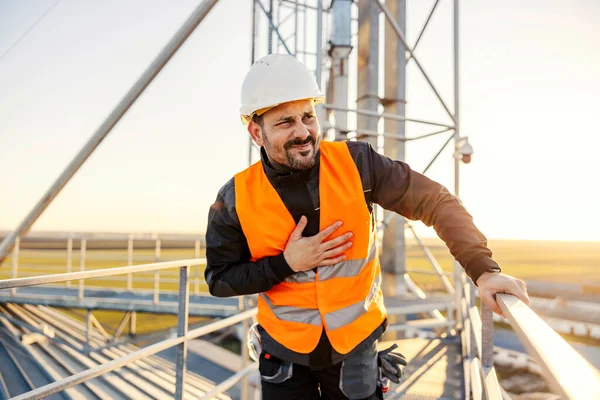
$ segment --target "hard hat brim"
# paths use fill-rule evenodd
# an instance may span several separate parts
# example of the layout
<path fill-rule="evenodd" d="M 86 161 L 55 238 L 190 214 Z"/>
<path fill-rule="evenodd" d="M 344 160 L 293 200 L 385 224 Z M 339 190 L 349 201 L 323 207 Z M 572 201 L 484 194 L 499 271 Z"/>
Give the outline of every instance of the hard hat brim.
<path fill-rule="evenodd" d="M 255 115 L 261 116 L 270 110 L 282 104 L 283 104 L 295 101 L 308 100 L 312 100 L 315 105 L 326 102 L 324 96 L 318 96 L 320 97 L 308 98 L 303 98 L 291 100 L 282 103 L 278 103 L 270 106 L 264 107 L 260 109 L 255 111 L 249 115 L 242 115 L 241 118 L 243 124 L 247 126 Z"/>

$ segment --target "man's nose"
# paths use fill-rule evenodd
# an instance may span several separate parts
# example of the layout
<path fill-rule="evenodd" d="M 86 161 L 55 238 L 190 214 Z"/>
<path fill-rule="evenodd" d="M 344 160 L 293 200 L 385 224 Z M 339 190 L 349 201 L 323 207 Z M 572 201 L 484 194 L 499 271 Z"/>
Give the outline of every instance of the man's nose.
<path fill-rule="evenodd" d="M 294 133 L 295 134 L 295 138 L 298 138 L 304 140 L 309 136 L 310 136 L 310 132 L 307 126 L 302 122 L 300 122 L 297 126 L 297 128 Z"/>

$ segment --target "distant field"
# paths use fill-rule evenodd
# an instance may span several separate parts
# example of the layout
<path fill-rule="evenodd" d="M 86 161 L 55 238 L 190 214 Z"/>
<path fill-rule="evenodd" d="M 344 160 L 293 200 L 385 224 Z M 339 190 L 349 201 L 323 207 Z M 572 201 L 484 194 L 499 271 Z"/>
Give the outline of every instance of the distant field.
<path fill-rule="evenodd" d="M 509 274 L 524 280 L 542 280 L 555 282 L 595 284 L 600 285 L 600 242 L 570 242 L 490 240 L 489 246 L 493 252 L 493 256 L 500 264 L 504 273 Z M 426 242 L 445 271 L 452 271 L 453 260 L 443 242 L 429 238 Z M 407 255 L 407 264 L 409 268 L 426 269 L 431 269 L 427 260 L 423 257 L 420 249 L 411 246 Z M 439 281 L 437 277 L 414 274 L 413 279 L 424 284 L 433 284 Z"/>
<path fill-rule="evenodd" d="M 505 273 L 527 280 L 532 279 L 572 283 L 600 284 L 600 243 L 586 242 L 554 242 L 491 240 L 489 245 Z M 29 249 L 20 250 L 18 276 L 23 277 L 66 272 L 66 250 L 56 249 Z M 123 266 L 127 265 L 127 251 L 123 249 L 91 249 L 86 252 L 85 270 Z M 170 327 L 176 325 L 176 316 L 169 316 L 145 314 L 138 316 L 138 333 Z M 452 271 L 452 258 L 442 242 L 432 239 L 426 239 L 427 243 L 443 269 L 448 272 Z M 433 270 L 420 249 L 409 243 L 407 258 L 407 268 Z M 160 261 L 195 258 L 194 247 L 162 249 L 160 257 Z M 425 291 L 440 288 L 441 284 L 438 277 L 416 273 L 411 276 Z M 176 290 L 178 273 L 176 269 L 160 272 L 160 290 Z M 95 315 L 110 330 L 116 328 L 123 314 L 119 312 L 95 311 Z M 153 289 L 153 273 L 133 275 L 133 289 Z M 200 291 L 206 292 L 207 288 L 203 280 L 203 265 L 199 269 L 194 267 L 191 272 L 191 292 L 197 287 Z M 136 249 L 134 253 L 134 265 L 154 262 L 154 249 Z M 86 281 L 86 286 L 125 287 L 125 276 L 117 280 L 95 279 Z M 12 258 L 8 257 L 0 269 L 0 279 L 10 278 L 12 267 Z M 80 271 L 79 249 L 75 249 L 72 258 L 72 271 Z M 74 310 L 82 319 L 84 314 Z M 191 319 L 191 323 L 201 319 Z M 205 256 L 202 250 L 201 257 Z"/>

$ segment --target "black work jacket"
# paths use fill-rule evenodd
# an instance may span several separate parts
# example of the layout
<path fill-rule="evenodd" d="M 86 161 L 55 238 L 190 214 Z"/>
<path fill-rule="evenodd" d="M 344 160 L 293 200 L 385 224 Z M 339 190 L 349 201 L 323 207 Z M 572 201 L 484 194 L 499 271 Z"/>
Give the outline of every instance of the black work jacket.
<path fill-rule="evenodd" d="M 437 234 L 447 245 L 451 253 L 463 267 L 474 282 L 484 271 L 499 272 L 500 268 L 493 259 L 485 237 L 474 225 L 472 217 L 461 204 L 445 187 L 414 171 L 404 162 L 392 160 L 378 153 L 366 142 L 346 142 L 360 175 L 366 204 L 372 212 L 372 204 L 377 204 L 387 210 L 395 212 L 411 220 L 420 220 L 428 226 L 433 226 Z M 211 294 L 218 297 L 224 297 L 255 294 L 267 291 L 294 273 L 285 260 L 283 253 L 252 262 L 249 247 L 236 212 L 234 179 L 230 179 L 219 192 L 216 201 L 210 208 L 206 236 L 206 254 L 207 262 L 205 277 Z M 309 221 L 302 236 L 313 236 L 319 232 L 319 152 L 316 165 L 308 170 L 292 171 L 284 166 L 271 164 L 261 148 L 262 164 L 267 177 L 297 224 L 303 214 Z M 337 353 L 331 346 L 324 332 L 316 349 L 309 356 L 293 352 L 278 343 L 261 330 L 263 349 L 275 356 L 291 362 L 318 367 L 334 364 L 344 359 L 344 355 Z M 384 332 L 387 325 L 387 320 L 355 350 L 370 346 Z"/>

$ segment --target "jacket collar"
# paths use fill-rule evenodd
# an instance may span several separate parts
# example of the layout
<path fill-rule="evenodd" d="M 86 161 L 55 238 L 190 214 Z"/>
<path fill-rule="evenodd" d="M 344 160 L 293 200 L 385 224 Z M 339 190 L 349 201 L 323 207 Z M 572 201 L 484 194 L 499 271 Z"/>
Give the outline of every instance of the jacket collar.
<path fill-rule="evenodd" d="M 305 184 L 309 181 L 318 177 L 320 161 L 320 149 L 317 153 L 315 165 L 312 168 L 304 170 L 294 170 L 287 166 L 277 163 L 271 162 L 268 158 L 263 146 L 260 150 L 261 156 L 261 160 L 263 168 L 267 177 L 271 183 L 276 189 L 279 188 L 292 187 L 301 184 Z"/>

